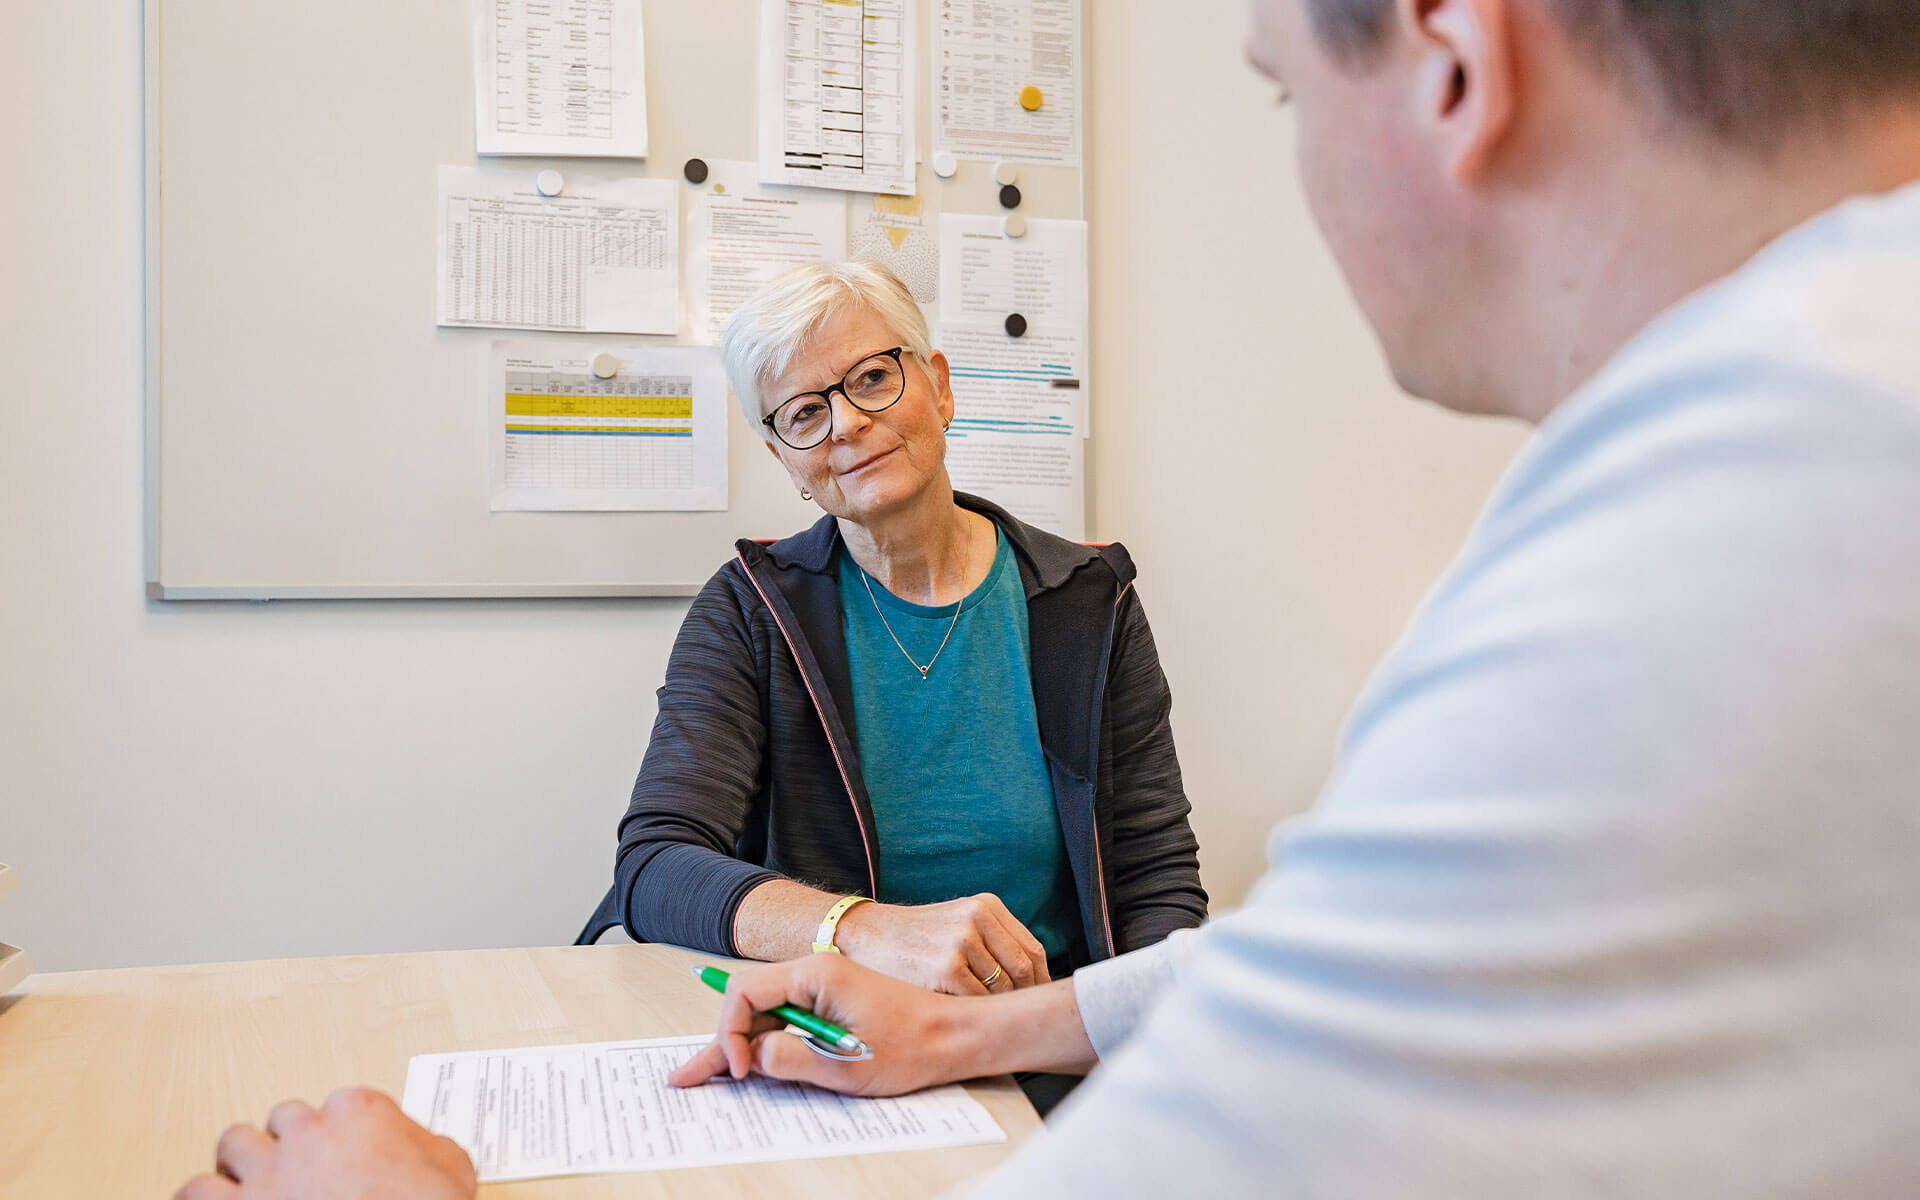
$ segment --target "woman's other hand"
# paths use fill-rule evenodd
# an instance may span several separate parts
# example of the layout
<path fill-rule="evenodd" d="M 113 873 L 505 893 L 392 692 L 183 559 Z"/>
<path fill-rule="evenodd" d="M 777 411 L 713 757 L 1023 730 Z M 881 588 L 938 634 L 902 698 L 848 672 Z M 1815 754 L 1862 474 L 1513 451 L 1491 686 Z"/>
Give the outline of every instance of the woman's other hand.
<path fill-rule="evenodd" d="M 936 904 L 908 906 L 865 902 L 849 910 L 840 920 L 835 944 L 855 962 L 922 987 L 956 995 L 977 995 L 1007 991 L 1050 982 L 1045 952 L 1037 938 L 1012 915 L 996 895 L 984 893 Z"/>

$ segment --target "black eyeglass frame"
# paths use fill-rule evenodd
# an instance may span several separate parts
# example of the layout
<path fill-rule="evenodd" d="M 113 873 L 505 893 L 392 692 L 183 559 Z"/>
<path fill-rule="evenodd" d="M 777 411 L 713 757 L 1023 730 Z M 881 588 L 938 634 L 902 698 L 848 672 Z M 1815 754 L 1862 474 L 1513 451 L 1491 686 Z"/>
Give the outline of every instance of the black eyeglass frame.
<path fill-rule="evenodd" d="M 906 368 L 900 356 L 908 350 L 903 345 L 864 355 L 843 375 L 840 381 L 820 391 L 799 393 L 790 397 L 760 420 L 784 444 L 795 450 L 803 451 L 815 448 L 831 438 L 833 426 L 832 394 L 837 392 L 853 407 L 867 413 L 878 413 L 892 407 L 904 396 L 906 385 Z M 847 381 L 873 360 L 885 357 L 892 358 L 901 375 L 901 388 L 892 399 L 876 407 L 867 407 L 854 400 L 846 388 Z M 819 439 L 806 445 L 796 445 L 783 435 L 775 423 L 776 415 L 794 403 L 809 398 L 819 398 L 827 405 L 829 416 L 825 431 Z"/>

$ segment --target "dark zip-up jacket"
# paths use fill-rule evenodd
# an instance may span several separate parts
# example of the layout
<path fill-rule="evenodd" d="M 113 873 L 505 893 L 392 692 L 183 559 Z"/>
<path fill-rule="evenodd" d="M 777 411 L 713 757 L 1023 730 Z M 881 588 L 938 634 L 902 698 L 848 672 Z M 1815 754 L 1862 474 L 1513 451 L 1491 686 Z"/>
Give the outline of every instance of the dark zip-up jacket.
<path fill-rule="evenodd" d="M 835 892 L 887 898 L 887 881 L 878 874 L 874 819 L 860 768 L 834 555 L 840 539 L 836 520 L 827 516 L 807 530 L 769 545 L 744 540 L 693 602 L 672 650 L 653 731 L 619 836 L 614 885 L 581 938 L 589 941 L 617 922 L 636 938 L 737 955 L 731 934 L 739 903 L 758 884 L 781 876 Z M 1206 901 L 1169 721 L 1170 693 L 1133 583 L 1134 566 L 1122 546 L 1084 547 L 1028 526 L 986 501 L 956 492 L 956 502 L 995 521 L 1016 553 L 1028 605 L 1033 687 L 1040 733 L 1082 920 L 1071 955 L 1074 967 L 1150 944 L 1206 918 Z M 991 753 L 991 731 L 983 731 L 983 753 Z"/>

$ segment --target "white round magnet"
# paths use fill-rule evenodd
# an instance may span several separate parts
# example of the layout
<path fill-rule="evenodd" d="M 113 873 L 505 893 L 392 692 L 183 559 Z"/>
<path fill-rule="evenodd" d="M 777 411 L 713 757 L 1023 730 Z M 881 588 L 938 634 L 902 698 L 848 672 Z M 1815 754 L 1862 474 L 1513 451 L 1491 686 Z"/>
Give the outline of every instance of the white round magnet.
<path fill-rule="evenodd" d="M 595 356 L 592 362 L 593 373 L 600 379 L 611 379 L 617 375 L 621 365 L 618 356 L 609 352 L 601 352 Z"/>
<path fill-rule="evenodd" d="M 1004 232 L 1008 237 L 1017 238 L 1023 237 L 1027 231 L 1027 222 L 1025 217 L 1018 213 L 1009 213 L 1004 220 Z"/>
<path fill-rule="evenodd" d="M 540 171 L 536 178 L 536 187 L 541 195 L 550 197 L 560 195 L 566 183 L 560 171 L 549 169 Z"/>
<path fill-rule="evenodd" d="M 1018 168 L 1014 163 L 1004 161 L 995 164 L 993 175 L 995 182 L 1003 186 L 1015 184 L 1018 178 Z"/>
<path fill-rule="evenodd" d="M 933 154 L 931 162 L 935 174 L 941 178 L 951 178 L 957 173 L 958 163 L 956 156 L 950 151 L 940 150 Z"/>

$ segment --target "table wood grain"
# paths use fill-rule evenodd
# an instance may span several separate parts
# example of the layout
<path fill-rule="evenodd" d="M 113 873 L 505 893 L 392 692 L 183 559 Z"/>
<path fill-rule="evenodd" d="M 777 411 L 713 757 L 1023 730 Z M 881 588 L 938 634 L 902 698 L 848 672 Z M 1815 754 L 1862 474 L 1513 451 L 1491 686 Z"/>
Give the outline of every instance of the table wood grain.
<path fill-rule="evenodd" d="M 707 1033 L 717 1016 L 718 997 L 692 979 L 690 966 L 726 961 L 662 945 L 615 945 L 282 960 L 38 975 L 0 1001 L 0 1196 L 50 1200 L 165 1199 L 190 1175 L 209 1169 L 218 1133 L 235 1121 L 261 1122 L 274 1102 L 293 1096 L 318 1102 L 338 1086 L 364 1083 L 400 1095 L 410 1055 L 423 1053 Z M 1010 1137 L 998 1145 L 484 1185 L 482 1200 L 595 1200 L 602 1197 L 766 1198 L 929 1196 L 990 1168 L 1039 1127 L 1039 1120 L 1011 1078 L 968 1085 Z"/>

